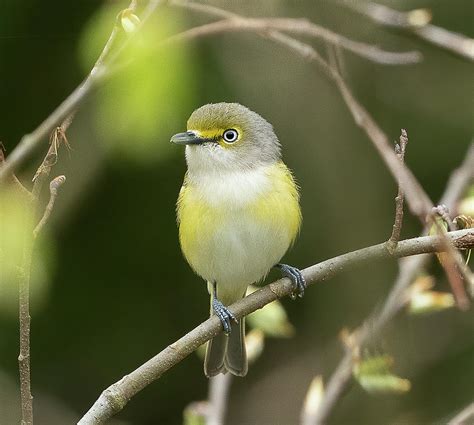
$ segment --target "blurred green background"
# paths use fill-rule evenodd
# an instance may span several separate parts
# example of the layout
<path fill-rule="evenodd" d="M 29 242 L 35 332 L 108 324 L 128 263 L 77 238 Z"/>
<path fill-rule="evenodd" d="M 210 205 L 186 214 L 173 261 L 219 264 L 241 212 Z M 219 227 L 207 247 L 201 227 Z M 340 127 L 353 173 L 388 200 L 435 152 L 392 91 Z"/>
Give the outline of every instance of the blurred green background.
<path fill-rule="evenodd" d="M 338 92 L 320 70 L 286 50 L 250 33 L 225 34 L 158 50 L 154 46 L 162 37 L 210 20 L 191 11 L 163 8 L 128 55 L 141 57 L 101 87 L 83 104 L 67 134 L 72 149 L 62 149 L 52 175 L 67 175 L 49 227 L 38 248 L 49 255 L 35 255 L 32 294 L 32 382 L 37 424 L 64 424 L 76 421 L 106 388 L 204 320 L 209 310 L 206 286 L 190 269 L 180 253 L 175 222 L 175 203 L 185 170 L 183 150 L 169 143 L 170 135 L 184 130 L 189 114 L 203 103 L 236 100 L 261 114 L 273 124 L 283 146 L 284 157 L 301 186 L 304 223 L 300 238 L 284 260 L 300 267 L 387 239 L 391 231 L 396 185 L 366 137 L 355 125 Z M 473 64 L 407 35 L 383 29 L 330 1 L 226 1 L 227 9 L 251 16 L 304 17 L 347 36 L 393 50 L 420 50 L 425 58 L 421 64 L 406 66 L 381 66 L 344 52 L 344 75 L 354 92 L 393 141 L 404 127 L 410 136 L 406 161 L 434 201 L 440 197 L 450 172 L 461 162 L 473 135 Z M 23 135 L 36 127 L 83 80 L 105 41 L 117 14 L 127 2 L 71 1 L 0 1 L 0 139 L 10 152 Z M 308 290 L 304 300 L 282 301 L 297 332 L 292 339 L 268 339 L 262 357 L 251 367 L 247 378 L 234 380 L 229 407 L 228 424 L 296 424 L 310 379 L 320 373 L 327 379 L 343 352 L 337 335 L 342 327 L 354 328 L 384 299 L 396 275 L 397 263 L 388 261 L 358 268 Z M 403 395 L 371 396 L 355 383 L 336 409 L 330 423 L 396 424 L 441 423 L 470 401 L 474 392 L 474 324 L 472 312 L 452 310 L 424 317 L 401 315 L 384 333 L 374 350 L 393 354 L 397 373 L 412 380 L 412 391 Z M 190 402 L 207 398 L 207 384 L 199 357 L 193 354 L 135 397 L 116 419 L 116 424 L 182 424 L 182 411 Z M 14 296 L 0 311 L 0 425 L 18 423 L 17 359 L 18 353 L 18 327 Z M 434 1 L 384 1 L 401 11 L 424 6 L 432 9 L 434 24 L 474 37 L 472 0 Z M 46 150 L 45 146 L 18 174 L 27 186 Z M 416 236 L 420 230 L 420 223 L 407 213 L 402 236 Z M 437 275 L 437 289 L 448 290 L 448 284 L 434 261 L 428 271 Z M 326 54 L 325 44 L 312 43 Z"/>

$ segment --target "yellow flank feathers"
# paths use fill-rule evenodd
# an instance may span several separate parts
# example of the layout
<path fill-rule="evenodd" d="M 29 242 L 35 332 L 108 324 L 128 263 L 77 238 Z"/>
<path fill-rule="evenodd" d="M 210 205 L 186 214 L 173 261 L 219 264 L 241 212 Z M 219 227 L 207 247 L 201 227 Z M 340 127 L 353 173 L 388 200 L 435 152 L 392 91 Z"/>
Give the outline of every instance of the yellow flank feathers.
<path fill-rule="evenodd" d="M 302 219 L 299 203 L 299 194 L 298 189 L 291 172 L 281 160 L 273 166 L 268 168 L 269 176 L 273 183 L 273 188 L 269 193 L 254 202 L 251 206 L 251 212 L 256 217 L 263 222 L 269 222 L 275 229 L 283 229 L 287 231 L 291 246 L 299 233 Z"/>

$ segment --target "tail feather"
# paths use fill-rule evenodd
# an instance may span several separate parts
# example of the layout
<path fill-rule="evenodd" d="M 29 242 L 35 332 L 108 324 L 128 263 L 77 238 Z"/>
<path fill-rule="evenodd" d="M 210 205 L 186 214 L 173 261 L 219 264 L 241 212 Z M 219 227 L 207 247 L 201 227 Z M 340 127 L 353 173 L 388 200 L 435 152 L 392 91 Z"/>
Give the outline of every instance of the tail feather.
<path fill-rule="evenodd" d="M 248 364 L 245 343 L 245 321 L 242 317 L 237 325 L 233 326 L 233 330 L 228 338 L 227 349 L 224 361 L 225 368 L 234 375 L 243 377 L 247 374 L 248 368 Z"/>
<path fill-rule="evenodd" d="M 245 343 L 245 319 L 240 319 L 238 324 L 232 324 L 232 331 L 229 336 L 221 333 L 208 342 L 206 352 L 204 363 L 204 372 L 207 377 L 211 377 L 229 371 L 231 374 L 242 377 L 246 375 L 248 370 L 248 364 Z"/>
<path fill-rule="evenodd" d="M 245 343 L 245 319 L 241 318 L 238 323 L 231 323 L 232 329 L 230 335 L 220 334 L 215 337 L 207 343 L 206 352 L 204 363 L 204 372 L 207 377 L 211 377 L 228 371 L 232 374 L 238 376 L 246 376 L 248 369 L 248 364 Z M 212 307 L 213 291 L 212 284 L 208 281 L 208 289 L 211 296 L 211 305 Z M 224 302 L 231 302 L 233 299 L 225 299 Z M 211 306 L 211 315 L 214 314 Z M 245 296 L 244 292 L 241 297 Z"/>
<path fill-rule="evenodd" d="M 204 364 L 204 372 L 207 377 L 211 377 L 226 371 L 225 362 L 225 357 L 227 348 L 228 340 L 228 336 L 224 334 L 219 334 L 207 343 L 205 359 Z"/>

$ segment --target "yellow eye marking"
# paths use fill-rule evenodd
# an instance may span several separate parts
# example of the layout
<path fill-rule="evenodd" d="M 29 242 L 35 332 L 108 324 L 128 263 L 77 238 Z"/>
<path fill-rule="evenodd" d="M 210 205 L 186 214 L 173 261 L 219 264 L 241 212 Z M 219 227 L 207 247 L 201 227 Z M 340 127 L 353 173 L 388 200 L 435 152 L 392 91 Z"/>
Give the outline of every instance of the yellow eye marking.
<path fill-rule="evenodd" d="M 189 129 L 187 130 L 195 133 L 199 137 L 207 139 L 212 139 L 216 141 L 221 147 L 226 148 L 230 147 L 232 145 L 236 145 L 241 141 L 242 137 L 242 131 L 240 127 L 236 126 L 230 126 L 226 128 L 217 128 L 205 130 Z M 232 143 L 227 142 L 223 139 L 223 135 L 225 131 L 231 129 L 238 131 L 238 137 L 235 142 L 230 142 Z"/>
<path fill-rule="evenodd" d="M 195 133 L 199 137 L 209 139 L 216 139 L 216 140 L 222 136 L 223 130 L 221 129 L 200 130 L 198 130 L 190 129 L 187 131 L 191 131 Z"/>

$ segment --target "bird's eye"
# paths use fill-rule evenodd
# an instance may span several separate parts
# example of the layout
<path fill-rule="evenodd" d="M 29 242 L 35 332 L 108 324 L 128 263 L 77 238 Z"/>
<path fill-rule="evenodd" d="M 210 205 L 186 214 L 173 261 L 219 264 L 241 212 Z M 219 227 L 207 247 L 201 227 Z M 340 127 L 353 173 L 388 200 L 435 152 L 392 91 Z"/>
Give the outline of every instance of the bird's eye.
<path fill-rule="evenodd" d="M 237 140 L 239 135 L 236 129 L 228 129 L 224 131 L 223 136 L 224 141 L 228 143 L 232 143 L 236 141 Z"/>

